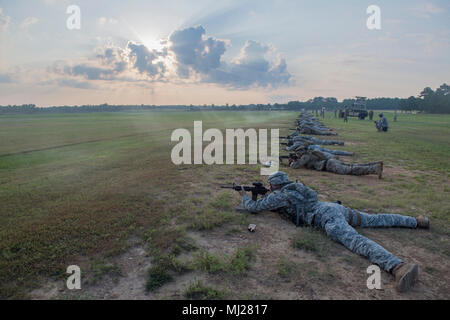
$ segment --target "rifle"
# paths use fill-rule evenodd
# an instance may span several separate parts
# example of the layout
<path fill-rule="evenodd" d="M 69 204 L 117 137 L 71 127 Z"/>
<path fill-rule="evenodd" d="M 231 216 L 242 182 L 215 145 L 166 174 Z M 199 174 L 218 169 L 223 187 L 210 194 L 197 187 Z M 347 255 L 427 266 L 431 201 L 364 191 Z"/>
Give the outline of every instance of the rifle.
<path fill-rule="evenodd" d="M 296 153 L 290 153 L 289 155 L 285 155 L 279 156 L 280 163 L 283 159 L 287 159 L 295 161 L 299 159 Z"/>
<path fill-rule="evenodd" d="M 237 185 L 233 182 L 232 186 L 227 185 L 223 186 L 220 187 L 223 189 L 232 189 L 236 191 L 241 191 L 243 187 L 245 191 L 253 193 L 252 194 L 252 199 L 253 201 L 257 201 L 258 194 L 259 195 L 266 195 L 270 190 L 264 187 L 265 186 L 261 183 L 253 183 L 253 186 L 241 186 Z"/>

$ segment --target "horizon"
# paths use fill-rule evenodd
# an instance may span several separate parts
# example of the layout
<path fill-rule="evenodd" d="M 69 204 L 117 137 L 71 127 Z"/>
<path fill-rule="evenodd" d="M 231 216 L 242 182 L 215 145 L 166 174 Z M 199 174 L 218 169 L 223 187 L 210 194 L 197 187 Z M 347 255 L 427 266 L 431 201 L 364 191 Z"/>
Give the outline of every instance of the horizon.
<path fill-rule="evenodd" d="M 0 2 L 0 105 L 34 104 L 41 107 L 64 105 L 183 105 L 214 105 L 284 104 L 290 101 L 306 101 L 315 97 L 334 97 L 341 101 L 360 95 L 371 99 L 384 97 L 415 98 L 426 86 L 435 89 L 449 81 L 450 69 L 450 4 L 444 0 L 422 1 L 379 1 L 375 4 L 380 8 L 380 29 L 369 29 L 367 23 L 372 14 L 367 12 L 372 3 L 353 0 L 338 4 L 329 0 L 319 4 L 294 1 L 274 1 L 268 2 L 227 0 L 220 3 L 204 0 L 194 3 L 178 0 L 163 3 L 134 0 L 124 3 L 78 1 L 79 17 L 69 1 L 40 0 L 26 1 Z"/>

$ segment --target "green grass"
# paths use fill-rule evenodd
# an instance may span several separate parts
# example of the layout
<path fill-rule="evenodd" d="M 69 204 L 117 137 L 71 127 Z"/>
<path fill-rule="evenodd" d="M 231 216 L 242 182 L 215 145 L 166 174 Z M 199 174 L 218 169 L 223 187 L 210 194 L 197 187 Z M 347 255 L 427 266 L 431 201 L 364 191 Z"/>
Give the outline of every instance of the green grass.
<path fill-rule="evenodd" d="M 208 273 L 229 273 L 233 275 L 240 275 L 246 273 L 251 268 L 251 264 L 255 257 L 255 253 L 256 249 L 253 247 L 240 247 L 231 255 L 222 255 L 214 254 L 204 250 L 195 255 L 193 263 L 194 268 L 200 271 Z"/>
<path fill-rule="evenodd" d="M 287 278 L 292 274 L 295 269 L 296 266 L 294 262 L 284 257 L 280 258 L 277 264 L 278 270 L 278 275 L 283 278 Z"/>
<path fill-rule="evenodd" d="M 327 126 L 340 130 L 339 139 L 358 143 L 359 145 L 338 147 L 350 151 L 354 151 L 359 155 L 364 155 L 365 158 L 375 160 L 381 159 L 390 164 L 400 165 L 405 168 L 425 171 L 429 170 L 441 172 L 448 177 L 450 173 L 449 161 L 450 157 L 450 115 L 402 114 L 398 113 L 398 122 L 393 122 L 393 112 L 383 112 L 389 121 L 390 131 L 385 133 L 380 133 L 375 130 L 374 124 L 367 119 L 362 121 L 352 117 L 347 124 L 343 120 L 331 118 L 330 112 L 324 122 Z"/>
<path fill-rule="evenodd" d="M 184 295 L 187 299 L 200 300 L 218 300 L 223 298 L 225 294 L 224 292 L 216 289 L 210 286 L 204 285 L 202 281 L 198 280 L 190 282 L 189 286 L 185 289 Z"/>
<path fill-rule="evenodd" d="M 226 263 L 217 255 L 204 250 L 203 250 L 201 251 L 195 255 L 193 264 L 196 269 L 203 272 L 210 273 L 215 273 L 226 270 Z"/>
<path fill-rule="evenodd" d="M 0 298 L 26 298 L 30 289 L 37 287 L 49 277 L 64 278 L 67 265 L 78 264 L 93 278 L 118 271 L 110 268 L 106 258 L 127 251 L 131 235 L 142 238 L 154 264 L 149 273 L 147 287 L 153 290 L 190 268 L 176 258 L 180 253 L 194 251 L 198 246 L 188 235 L 188 231 L 210 231 L 232 223 L 249 224 L 248 216 L 232 212 L 239 199 L 236 193 L 219 189 L 218 185 L 233 182 L 236 177 L 244 183 L 267 180 L 259 175 L 259 166 L 174 166 L 170 159 L 171 148 L 170 135 L 175 128 L 186 128 L 192 131 L 194 120 L 203 120 L 203 129 L 211 128 L 266 127 L 281 128 L 281 136 L 286 133 L 298 112 L 198 112 L 193 113 L 171 112 L 145 112 L 141 113 L 121 113 L 30 115 L 0 115 Z M 424 233 L 411 240 L 415 245 L 446 255 L 449 249 L 441 243 L 448 242 L 450 221 L 450 165 L 450 115 L 399 115 L 397 123 L 392 122 L 392 113 L 387 113 L 392 131 L 378 134 L 370 122 L 351 119 L 348 124 L 328 117 L 324 123 L 339 130 L 339 139 L 354 143 L 338 148 L 356 152 L 355 161 L 384 160 L 387 167 L 403 169 L 398 175 L 374 184 L 351 182 L 344 177 L 309 171 L 284 168 L 294 180 L 298 178 L 332 201 L 339 199 L 346 205 L 370 212 L 391 211 L 415 216 L 424 212 L 431 216 L 433 237 L 425 239 Z M 243 249 L 222 259 L 228 274 L 241 274 L 247 271 L 256 255 L 254 249 Z M 321 233 L 311 234 L 306 231 L 306 238 L 298 238 L 300 247 L 320 254 L 322 248 L 313 241 L 326 238 Z M 82 257 L 100 257 L 102 266 L 92 267 Z"/>
<path fill-rule="evenodd" d="M 115 264 L 100 260 L 96 259 L 91 265 L 89 270 L 90 270 L 89 274 L 91 275 L 90 279 L 84 280 L 84 284 L 85 283 L 89 285 L 93 285 L 97 283 L 102 280 L 104 276 L 108 275 L 112 277 L 113 281 L 117 282 L 122 275 L 122 271 L 121 271 L 120 267 Z"/>
<path fill-rule="evenodd" d="M 294 248 L 314 253 L 320 257 L 323 257 L 326 253 L 328 249 L 329 245 L 329 241 L 323 234 L 323 233 L 318 230 L 311 228 L 303 228 L 298 231 L 295 235 L 292 240 L 292 244 Z"/>
<path fill-rule="evenodd" d="M 148 273 L 146 285 L 146 290 L 149 291 L 154 291 L 173 279 L 173 278 L 167 269 L 162 265 L 156 265 L 151 267 L 148 271 Z"/>
<path fill-rule="evenodd" d="M 185 263 L 176 258 L 175 254 L 154 253 L 153 264 L 148 270 L 147 272 L 146 291 L 153 291 L 161 287 L 168 282 L 172 281 L 175 276 L 186 272 L 191 270 L 191 266 L 187 263 Z"/>
<path fill-rule="evenodd" d="M 243 248 L 238 248 L 236 252 L 232 257 L 230 260 L 229 265 L 227 269 L 231 271 L 232 274 L 237 275 L 243 274 L 251 268 L 251 262 L 254 260 L 255 256 L 255 248 L 251 247 L 241 247 Z"/>

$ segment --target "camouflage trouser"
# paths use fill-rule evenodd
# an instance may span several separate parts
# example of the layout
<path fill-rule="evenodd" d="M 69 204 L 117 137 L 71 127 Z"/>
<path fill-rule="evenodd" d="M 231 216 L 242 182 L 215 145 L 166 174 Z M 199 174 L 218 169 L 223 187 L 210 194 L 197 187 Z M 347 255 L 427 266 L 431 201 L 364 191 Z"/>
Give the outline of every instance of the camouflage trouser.
<path fill-rule="evenodd" d="M 327 140 L 323 140 L 315 139 L 311 141 L 315 143 L 315 144 L 324 145 L 344 145 L 344 142 L 339 141 Z"/>
<path fill-rule="evenodd" d="M 343 175 L 361 175 L 378 174 L 381 169 L 381 165 L 379 162 L 375 162 L 362 164 L 353 164 L 345 163 L 336 159 L 328 159 L 326 166 L 326 171 L 335 173 Z"/>
<path fill-rule="evenodd" d="M 326 152 L 334 155 L 347 156 L 352 156 L 353 154 L 349 152 L 338 150 L 330 150 L 325 148 L 319 147 L 315 147 L 311 149 L 313 150 L 317 150 L 322 152 Z"/>
<path fill-rule="evenodd" d="M 307 134 L 320 135 L 329 136 L 333 135 L 337 135 L 338 134 L 330 131 L 324 131 L 312 128 L 308 128 L 304 127 L 306 128 L 302 128 L 302 133 Z"/>
<path fill-rule="evenodd" d="M 383 131 L 386 132 L 388 131 L 388 127 L 382 126 L 382 124 L 378 122 L 377 121 L 376 126 L 376 127 L 379 132 Z"/>
<path fill-rule="evenodd" d="M 336 203 L 320 202 L 314 208 L 312 215 L 314 215 L 314 220 L 310 217 L 309 223 L 324 230 L 328 237 L 337 242 L 342 244 L 353 252 L 368 258 L 373 263 L 378 265 L 383 269 L 390 272 L 392 268 L 403 261 L 375 242 L 359 234 L 349 223 L 350 222 L 355 226 L 360 223 L 360 227 L 394 227 L 417 228 L 417 222 L 415 218 L 411 217 L 394 214 L 369 214 L 350 209 Z"/>

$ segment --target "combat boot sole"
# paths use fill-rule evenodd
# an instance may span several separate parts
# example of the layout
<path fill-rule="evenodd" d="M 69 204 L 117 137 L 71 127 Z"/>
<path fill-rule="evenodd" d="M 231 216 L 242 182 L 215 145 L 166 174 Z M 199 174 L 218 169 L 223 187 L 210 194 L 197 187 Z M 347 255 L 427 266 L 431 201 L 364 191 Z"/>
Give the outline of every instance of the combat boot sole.
<path fill-rule="evenodd" d="M 396 289 L 400 292 L 405 292 L 409 290 L 410 288 L 414 286 L 418 279 L 419 269 L 418 265 L 414 264 L 411 264 L 405 274 L 400 278 L 397 284 Z"/>

